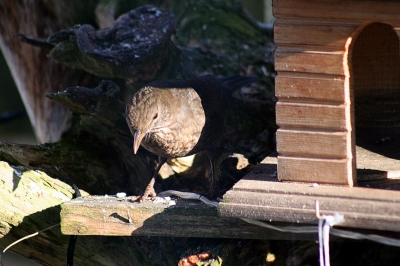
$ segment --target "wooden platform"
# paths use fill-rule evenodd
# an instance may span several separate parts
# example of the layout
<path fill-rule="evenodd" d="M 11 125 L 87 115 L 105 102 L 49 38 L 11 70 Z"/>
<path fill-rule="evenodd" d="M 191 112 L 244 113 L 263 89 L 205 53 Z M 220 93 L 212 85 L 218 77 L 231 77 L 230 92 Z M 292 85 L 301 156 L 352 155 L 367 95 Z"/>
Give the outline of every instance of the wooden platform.
<path fill-rule="evenodd" d="M 398 160 L 385 157 L 357 146 L 359 179 L 359 187 L 349 187 L 304 183 L 278 182 L 276 172 L 276 158 L 268 157 L 225 194 L 218 208 L 208 206 L 198 201 L 178 199 L 175 206 L 165 202 L 154 203 L 150 201 L 143 203 L 131 202 L 129 198 L 118 198 L 114 196 L 92 196 L 76 199 L 63 204 L 61 214 L 61 229 L 63 234 L 72 235 L 98 235 L 121 236 L 139 235 L 154 236 L 231 238 L 256 239 L 317 239 L 317 234 L 302 234 L 284 233 L 255 226 L 244 222 L 239 218 L 248 218 L 266 221 L 273 225 L 294 224 L 299 226 L 316 224 L 315 201 L 319 201 L 321 214 L 333 214 L 337 212 L 344 215 L 345 221 L 340 226 L 353 228 L 392 231 L 400 232 L 400 190 L 400 186 Z"/>
<path fill-rule="evenodd" d="M 302 234 L 295 236 L 289 233 L 283 233 L 259 227 L 245 222 L 240 219 L 228 217 L 219 217 L 216 208 L 208 206 L 198 201 L 178 199 L 175 206 L 164 202 L 155 203 L 150 201 L 144 203 L 132 202 L 127 198 L 117 198 L 113 196 L 92 196 L 77 199 L 67 202 L 62 205 L 61 217 L 61 230 L 63 234 L 70 235 L 92 235 L 115 236 L 155 236 L 188 237 L 225 238 L 258 239 L 317 239 L 317 234 Z"/>
<path fill-rule="evenodd" d="M 398 177 L 400 162 L 397 160 L 385 157 L 357 146 L 357 170 L 360 179 L 358 183 L 359 187 L 351 187 L 315 184 L 309 183 L 279 182 L 276 176 L 276 158 L 266 158 L 262 164 L 241 180 L 229 191 L 225 194 L 223 202 L 219 206 L 219 212 L 222 217 L 244 217 L 258 220 L 288 222 L 303 224 L 316 224 L 315 203 L 318 199 L 321 214 L 330 214 L 339 213 L 344 215 L 345 221 L 340 226 L 355 228 L 384 230 L 400 232 L 400 190 L 400 181 Z"/>

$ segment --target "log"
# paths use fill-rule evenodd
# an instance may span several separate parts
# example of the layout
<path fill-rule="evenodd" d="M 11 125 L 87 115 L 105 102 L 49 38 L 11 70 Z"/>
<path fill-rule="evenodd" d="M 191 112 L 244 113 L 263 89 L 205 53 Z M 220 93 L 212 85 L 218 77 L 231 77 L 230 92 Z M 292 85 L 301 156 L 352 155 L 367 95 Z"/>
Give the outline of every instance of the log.
<path fill-rule="evenodd" d="M 0 161 L 0 182 L 3 184 L 0 187 L 0 215 L 1 219 L 0 236 L 0 245 L 4 247 L 22 237 L 53 225 L 59 223 L 59 216 L 60 204 L 70 200 L 73 196 L 74 191 L 70 186 L 56 179 L 50 177 L 42 171 L 32 170 L 28 168 L 19 166 L 10 166 L 7 162 Z M 67 240 L 66 236 L 62 236 L 58 227 L 49 231 L 43 232 L 38 236 L 22 242 L 16 246 L 19 254 L 26 257 L 29 257 L 40 262 L 45 262 L 51 265 L 59 265 L 66 259 L 66 250 L 64 244 Z M 41 250 L 32 247 L 32 246 L 40 246 Z M 51 252 L 42 252 L 42 250 L 46 250 Z"/>
<path fill-rule="evenodd" d="M 83 25 L 59 31 L 48 38 L 48 42 L 55 45 L 48 55 L 54 61 L 69 67 L 83 70 L 103 78 L 121 78 L 130 83 L 141 81 L 150 81 L 160 77 L 169 78 L 176 76 L 179 69 L 179 60 L 180 52 L 170 40 L 172 35 L 176 31 L 174 14 L 170 11 L 165 9 L 160 9 L 150 5 L 146 5 L 130 11 L 122 15 L 117 19 L 112 27 L 96 31 L 92 25 Z"/>

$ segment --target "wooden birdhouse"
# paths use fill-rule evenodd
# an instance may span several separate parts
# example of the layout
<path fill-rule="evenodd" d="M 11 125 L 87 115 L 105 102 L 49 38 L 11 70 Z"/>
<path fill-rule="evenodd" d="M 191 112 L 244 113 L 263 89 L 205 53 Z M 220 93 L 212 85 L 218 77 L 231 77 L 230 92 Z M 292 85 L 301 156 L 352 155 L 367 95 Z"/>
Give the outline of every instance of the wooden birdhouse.
<path fill-rule="evenodd" d="M 279 128 L 276 133 L 278 160 L 267 159 L 254 171 L 236 184 L 231 191 L 226 193 L 219 209 L 221 216 L 253 218 L 260 220 L 302 223 L 316 223 L 316 201 L 323 213 L 341 213 L 346 218 L 342 226 L 399 231 L 400 207 L 399 177 L 400 171 L 400 64 L 399 45 L 400 23 L 400 1 L 298 0 L 273 0 L 273 11 L 276 21 L 274 25 L 274 40 L 277 47 L 275 54 L 275 69 L 277 73 L 275 90 L 278 101 L 276 107 L 276 121 Z"/>
<path fill-rule="evenodd" d="M 359 167 L 389 173 L 396 169 L 373 169 L 374 165 L 362 165 L 364 150 L 369 151 L 366 156 L 379 154 L 392 158 L 400 153 L 400 149 L 396 150 L 394 143 L 398 144 L 400 136 L 400 73 L 399 38 L 395 28 L 400 26 L 400 3 L 395 1 L 307 1 L 275 0 L 274 5 L 274 13 L 277 19 L 274 27 L 275 41 L 277 48 L 275 55 L 275 68 L 278 73 L 276 80 L 276 95 L 279 99 L 276 110 L 277 122 L 280 128 L 277 133 L 278 169 L 279 180 L 313 182 L 354 186 L 357 182 L 357 162 L 360 158 Z M 400 160 L 397 167 L 400 171 Z"/>

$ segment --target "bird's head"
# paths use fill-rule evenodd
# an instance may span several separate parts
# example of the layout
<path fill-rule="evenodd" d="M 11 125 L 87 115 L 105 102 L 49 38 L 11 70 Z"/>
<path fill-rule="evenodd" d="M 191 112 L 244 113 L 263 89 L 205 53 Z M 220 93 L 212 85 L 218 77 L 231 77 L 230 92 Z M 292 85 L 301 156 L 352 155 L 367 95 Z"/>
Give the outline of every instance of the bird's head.
<path fill-rule="evenodd" d="M 130 104 L 126 108 L 126 119 L 129 127 L 134 138 L 133 143 L 133 150 L 135 154 L 139 148 L 143 140 L 147 134 L 151 134 L 155 129 L 160 128 L 162 117 L 165 112 L 162 107 L 162 101 L 152 93 L 154 88 L 150 87 L 145 87 L 135 94 Z"/>

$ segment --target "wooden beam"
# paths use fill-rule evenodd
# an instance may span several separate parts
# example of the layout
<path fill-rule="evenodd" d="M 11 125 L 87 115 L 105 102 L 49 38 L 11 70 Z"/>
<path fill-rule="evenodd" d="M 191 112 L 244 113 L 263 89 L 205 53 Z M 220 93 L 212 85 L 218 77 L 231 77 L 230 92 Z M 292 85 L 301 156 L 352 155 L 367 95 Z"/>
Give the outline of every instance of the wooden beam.
<path fill-rule="evenodd" d="M 268 230 L 245 222 L 240 219 L 223 217 L 218 216 L 217 208 L 206 205 L 200 202 L 180 199 L 176 201 L 176 205 L 169 205 L 165 202 L 157 202 L 147 201 L 143 203 L 136 202 L 132 202 L 127 198 L 117 198 L 113 196 L 106 197 L 102 196 L 92 196 L 90 197 L 80 198 L 67 202 L 62 205 L 61 216 L 61 230 L 63 234 L 70 235 L 92 235 L 115 236 L 155 236 L 188 237 L 227 238 L 258 239 L 293 239 L 293 235 L 288 233 L 282 233 L 272 230 Z M 303 239 L 316 239 L 315 233 L 298 236 Z"/>

